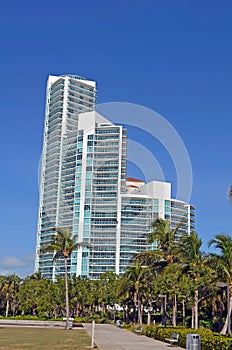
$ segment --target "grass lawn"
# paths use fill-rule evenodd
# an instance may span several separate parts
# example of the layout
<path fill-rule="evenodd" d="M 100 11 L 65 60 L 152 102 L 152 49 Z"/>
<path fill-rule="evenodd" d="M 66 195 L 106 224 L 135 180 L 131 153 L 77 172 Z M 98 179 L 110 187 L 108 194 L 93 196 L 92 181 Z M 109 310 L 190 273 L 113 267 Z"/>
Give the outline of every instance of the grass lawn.
<path fill-rule="evenodd" d="M 83 350 L 88 348 L 86 347 L 91 345 L 91 341 L 88 335 L 85 330 L 81 329 L 66 330 L 62 329 L 33 328 L 15 327 L 0 327 L 0 350 L 16 350 L 20 349 L 27 350 L 27 349 L 34 350 L 72 350 Z"/>

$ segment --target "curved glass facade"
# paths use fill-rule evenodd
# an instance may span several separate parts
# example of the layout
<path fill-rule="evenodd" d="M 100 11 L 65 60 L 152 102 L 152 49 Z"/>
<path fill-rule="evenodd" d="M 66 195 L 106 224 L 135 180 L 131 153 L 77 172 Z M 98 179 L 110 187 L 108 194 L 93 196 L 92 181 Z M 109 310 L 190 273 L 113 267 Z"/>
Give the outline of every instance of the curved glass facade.
<path fill-rule="evenodd" d="M 96 92 L 95 82 L 84 80 L 78 76 L 66 75 L 57 77 L 55 76 L 49 76 L 47 86 L 44 137 L 43 150 L 41 166 L 40 191 L 39 211 L 36 254 L 35 270 L 40 272 L 48 278 L 53 278 L 56 272 L 52 254 L 40 254 L 40 248 L 50 242 L 51 235 L 54 234 L 53 227 L 68 227 L 72 230 L 73 221 L 74 191 L 76 166 L 78 118 L 80 113 L 95 110 Z M 57 262 L 60 271 L 63 270 L 63 262 Z"/>
<path fill-rule="evenodd" d="M 169 220 L 172 228 L 183 222 L 178 232 L 190 233 L 194 228 L 194 208 L 188 204 L 171 198 L 171 184 L 167 183 L 154 181 L 146 184 L 142 181 L 131 178 L 126 179 L 127 137 L 127 131 L 120 125 L 115 125 L 102 116 L 95 112 L 96 94 L 95 82 L 89 81 L 75 75 L 56 76 L 49 76 L 47 87 L 43 151 L 42 160 L 38 225 L 35 268 L 44 276 L 54 280 L 57 275 L 64 275 L 64 260 L 53 261 L 53 254 L 40 254 L 40 248 L 50 243 L 55 227 L 68 227 L 82 245 L 70 257 L 68 263 L 69 273 L 98 280 L 104 272 L 111 270 L 119 274 L 123 273 L 135 254 L 150 249 L 156 249 L 156 243 L 151 246 L 147 244 L 147 234 L 150 230 L 152 222 L 158 217 Z"/>

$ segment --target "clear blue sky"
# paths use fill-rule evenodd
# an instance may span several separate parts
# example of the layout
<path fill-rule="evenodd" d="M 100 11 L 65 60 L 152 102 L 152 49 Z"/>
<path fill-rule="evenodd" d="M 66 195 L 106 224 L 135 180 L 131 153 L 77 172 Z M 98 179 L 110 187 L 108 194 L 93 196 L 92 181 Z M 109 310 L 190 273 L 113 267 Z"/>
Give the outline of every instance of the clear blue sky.
<path fill-rule="evenodd" d="M 227 191 L 232 179 L 232 164 L 231 160 L 232 142 L 232 2 L 211 0 L 124 0 L 110 1 L 106 0 L 30 1 L 3 1 L 0 6 L 0 18 L 1 52 L 0 56 L 1 124 L 1 164 L 0 219 L 1 225 L 0 274 L 14 272 L 24 274 L 32 273 L 37 221 L 38 193 L 38 168 L 42 145 L 46 81 L 49 74 L 75 73 L 97 81 L 99 103 L 117 101 L 137 103 L 157 111 L 171 123 L 179 133 L 187 148 L 191 159 L 193 172 L 193 189 L 191 201 L 196 208 L 196 230 L 202 239 L 206 250 L 208 240 L 214 235 L 221 232 L 232 233 L 232 208 L 227 199 Z"/>

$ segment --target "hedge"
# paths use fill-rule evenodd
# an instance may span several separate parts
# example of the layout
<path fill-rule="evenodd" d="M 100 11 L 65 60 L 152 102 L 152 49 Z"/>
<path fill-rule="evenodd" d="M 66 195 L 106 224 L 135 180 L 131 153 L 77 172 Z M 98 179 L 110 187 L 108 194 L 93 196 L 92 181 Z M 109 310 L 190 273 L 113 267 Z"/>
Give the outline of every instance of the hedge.
<path fill-rule="evenodd" d="M 198 329 L 198 330 L 175 327 L 147 326 L 143 327 L 143 334 L 145 335 L 161 341 L 165 341 L 165 338 L 170 338 L 174 332 L 179 334 L 179 338 L 178 345 L 181 347 L 186 348 L 186 335 L 191 333 L 192 334 L 199 334 L 201 338 L 201 350 L 232 350 L 232 338 L 227 336 L 218 334 L 211 331 L 207 329 Z"/>

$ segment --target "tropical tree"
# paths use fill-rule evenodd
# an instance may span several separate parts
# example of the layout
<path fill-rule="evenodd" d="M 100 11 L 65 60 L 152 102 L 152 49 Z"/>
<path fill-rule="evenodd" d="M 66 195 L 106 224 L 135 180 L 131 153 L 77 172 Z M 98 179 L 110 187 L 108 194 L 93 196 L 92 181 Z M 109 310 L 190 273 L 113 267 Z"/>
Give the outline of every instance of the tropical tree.
<path fill-rule="evenodd" d="M 184 234 L 181 235 L 175 245 L 173 252 L 177 259 L 176 264 L 172 267 L 178 270 L 184 274 L 187 274 L 192 282 L 193 292 L 192 324 L 192 328 L 198 329 L 198 306 L 199 302 L 203 297 L 199 298 L 199 290 L 203 293 L 206 289 L 207 284 L 210 283 L 211 279 L 210 268 L 207 266 L 206 261 L 204 254 L 201 249 L 202 241 L 195 232 L 191 232 L 190 235 Z"/>
<path fill-rule="evenodd" d="M 41 247 L 40 252 L 41 250 L 41 253 L 51 252 L 55 253 L 53 259 L 54 261 L 59 258 L 63 258 L 64 260 L 65 274 L 65 291 L 66 311 L 66 324 L 65 329 L 67 330 L 69 327 L 69 300 L 68 277 L 68 263 L 67 265 L 68 258 L 74 250 L 75 250 L 79 247 L 80 243 L 76 243 L 75 241 L 76 237 L 74 235 L 73 238 L 69 228 L 57 228 L 55 229 L 56 233 L 52 236 L 51 241 L 51 243 L 45 246 Z"/>
<path fill-rule="evenodd" d="M 146 308 L 147 312 L 147 325 L 150 325 L 151 323 L 151 314 L 153 310 L 154 305 L 157 300 L 157 294 L 156 283 L 157 275 L 155 270 L 150 270 L 146 273 L 142 292 L 143 292 L 142 296 L 143 300 L 143 304 Z"/>
<path fill-rule="evenodd" d="M 157 242 L 157 252 L 162 253 L 161 256 L 168 262 L 172 262 L 173 260 L 173 256 L 172 252 L 173 244 L 175 239 L 175 235 L 179 227 L 179 224 L 175 229 L 171 229 L 169 221 L 159 218 L 157 218 L 151 226 L 152 230 L 148 235 L 148 243 L 153 244 L 151 243 Z"/>
<path fill-rule="evenodd" d="M 215 247 L 216 248 L 220 250 L 220 254 L 211 254 L 211 258 L 216 264 L 223 282 L 228 285 L 229 293 L 229 301 L 226 320 L 224 326 L 221 331 L 222 334 L 225 334 L 227 329 L 229 330 L 230 328 L 230 321 L 232 306 L 232 237 L 228 235 L 224 234 L 218 234 L 209 242 L 209 246 L 214 245 Z"/>
<path fill-rule="evenodd" d="M 143 264 L 150 267 L 152 271 L 155 275 L 163 275 L 166 267 L 171 266 L 175 262 L 176 258 L 174 254 L 175 243 L 176 241 L 176 236 L 181 226 L 183 225 L 184 221 L 180 221 L 180 223 L 173 229 L 172 229 L 169 221 L 161 218 L 157 218 L 151 226 L 151 230 L 148 234 L 147 240 L 150 245 L 154 244 L 154 248 L 148 251 L 140 253 L 136 255 L 135 259 L 139 261 Z M 176 324 L 176 311 L 177 305 L 176 301 L 177 299 L 175 293 L 173 296 L 173 312 L 174 316 L 173 319 L 173 323 Z M 165 291 L 164 299 L 167 300 L 167 296 Z M 166 321 L 166 315 L 164 315 L 164 324 Z M 162 295 L 164 292 L 159 291 Z"/>
<path fill-rule="evenodd" d="M 132 307 L 134 312 L 133 314 L 133 321 L 135 321 L 134 318 L 135 315 L 134 304 L 133 292 L 131 282 L 128 278 L 125 278 L 124 274 L 119 278 L 118 289 L 118 295 L 119 304 L 122 305 L 124 313 L 123 318 L 128 324 L 132 319 L 130 319 L 130 311 Z M 115 322 L 116 314 L 116 307 L 114 311 L 115 311 L 114 320 Z"/>
<path fill-rule="evenodd" d="M 168 304 L 172 305 L 172 325 L 175 327 L 177 324 L 177 295 L 179 291 L 178 275 L 176 271 L 168 271 L 168 267 L 162 271 L 161 275 L 157 279 L 156 283 L 159 289 L 159 295 L 164 295 L 163 299 L 164 301 L 168 301 Z M 166 324 L 167 313 L 164 307 L 163 309 L 163 324 Z"/>
<path fill-rule="evenodd" d="M 169 221 L 161 218 L 157 218 L 151 226 L 151 230 L 148 234 L 147 239 L 149 244 L 154 244 L 155 242 L 155 247 L 148 251 L 137 254 L 135 258 L 146 265 L 153 266 L 157 273 L 160 268 L 161 272 L 163 268 L 169 264 L 174 263 L 175 257 L 173 253 L 173 249 L 175 245 L 176 237 L 176 233 L 177 235 L 179 229 L 183 224 L 184 221 L 182 221 L 173 229 L 172 229 Z"/>
<path fill-rule="evenodd" d="M 186 313 L 187 305 L 191 299 L 191 291 L 194 290 L 193 285 L 192 287 L 193 283 L 191 278 L 192 277 L 187 274 L 182 274 L 182 271 L 179 271 L 178 276 L 178 299 L 182 306 L 182 325 L 185 326 L 186 326 Z"/>
<path fill-rule="evenodd" d="M 103 312 L 106 312 L 106 308 L 109 306 L 112 306 L 116 304 L 117 300 L 117 295 L 118 277 L 115 273 L 111 271 L 108 271 L 101 275 L 101 277 L 99 283 L 99 295 Z"/>
<path fill-rule="evenodd" d="M 6 277 L 4 282 L 2 285 L 1 291 L 4 297 L 6 302 L 6 306 L 5 317 L 7 318 L 9 313 L 10 307 L 11 306 L 12 311 L 14 317 L 17 304 L 18 290 L 19 290 L 20 278 L 16 275 L 14 274 Z"/>
<path fill-rule="evenodd" d="M 22 315 L 30 315 L 42 317 L 50 317 L 55 316 L 54 310 L 56 309 L 55 298 L 55 293 L 54 289 L 55 285 L 52 280 L 44 279 L 36 279 L 33 275 L 25 279 L 20 285 L 18 298 L 19 302 L 19 309 L 22 313 Z"/>
<path fill-rule="evenodd" d="M 130 288 L 133 298 L 133 320 L 135 324 L 136 322 L 136 306 L 138 306 L 138 320 L 140 324 L 142 324 L 142 320 L 141 301 L 141 293 L 142 287 L 146 284 L 145 279 L 147 273 L 148 275 L 149 269 L 150 268 L 142 266 L 138 260 L 135 260 L 135 261 L 134 265 L 128 267 L 125 272 L 123 276 L 124 284 L 125 282 L 128 287 L 128 283 L 129 281 Z"/>

